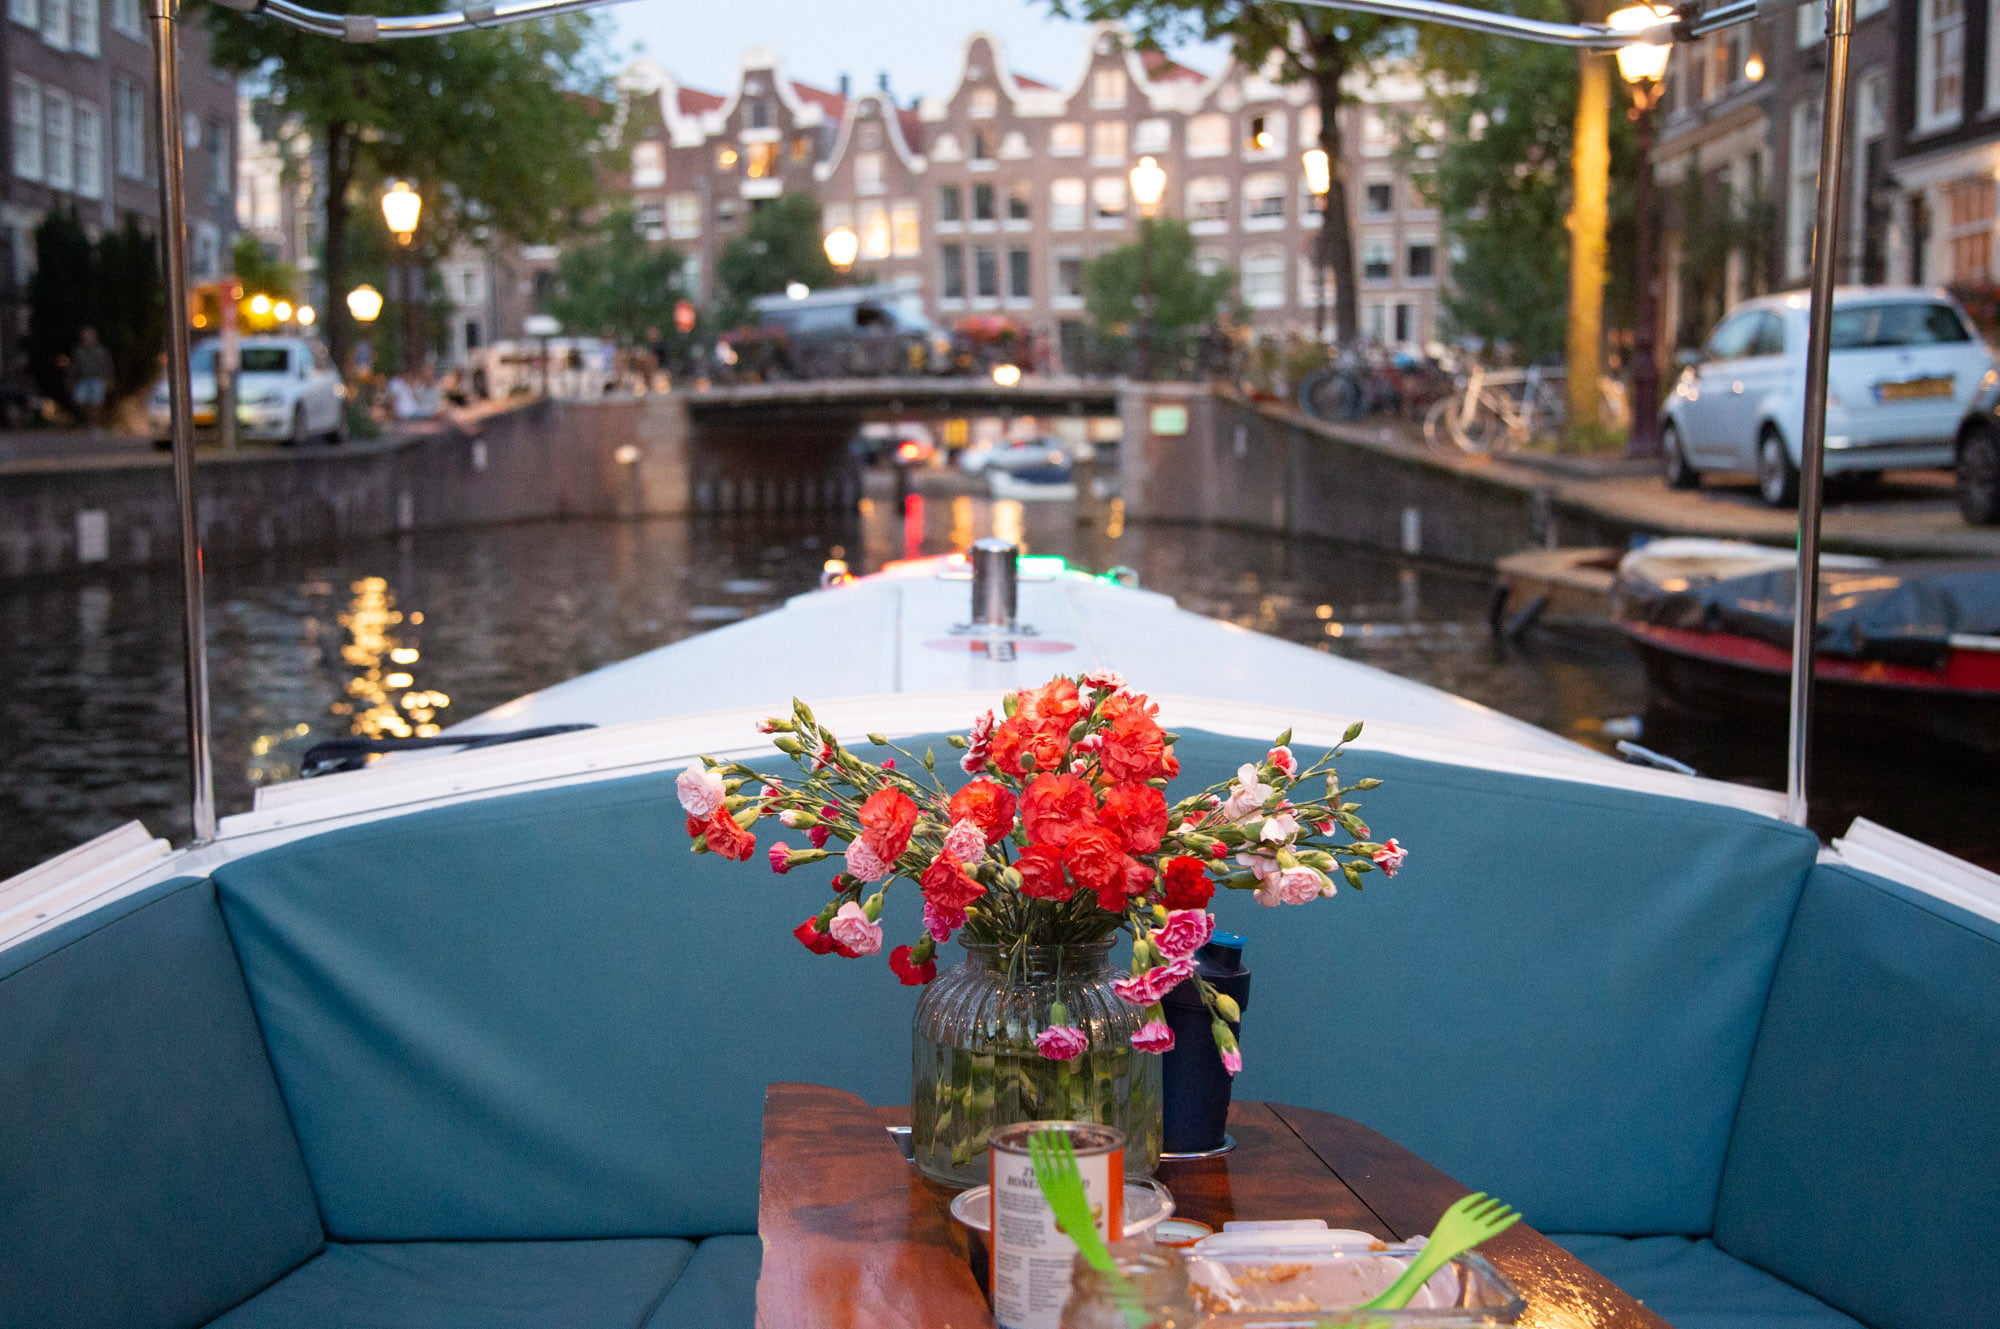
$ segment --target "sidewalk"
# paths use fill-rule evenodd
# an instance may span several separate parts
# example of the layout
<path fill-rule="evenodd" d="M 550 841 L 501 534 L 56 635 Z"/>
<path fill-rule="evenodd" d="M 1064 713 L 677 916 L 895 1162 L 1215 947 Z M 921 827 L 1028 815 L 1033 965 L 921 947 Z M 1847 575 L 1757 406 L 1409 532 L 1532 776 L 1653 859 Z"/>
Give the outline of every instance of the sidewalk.
<path fill-rule="evenodd" d="M 21 460 L 73 460 L 100 456 L 126 458 L 133 452 L 147 452 L 153 450 L 151 440 L 147 436 L 77 428 L 0 431 L 0 463 Z"/>

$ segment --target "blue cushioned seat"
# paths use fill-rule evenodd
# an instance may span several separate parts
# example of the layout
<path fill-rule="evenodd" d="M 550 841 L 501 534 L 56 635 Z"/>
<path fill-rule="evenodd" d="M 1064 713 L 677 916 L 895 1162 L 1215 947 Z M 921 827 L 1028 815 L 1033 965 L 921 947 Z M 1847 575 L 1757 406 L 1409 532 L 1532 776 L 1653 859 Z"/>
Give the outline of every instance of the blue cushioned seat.
<path fill-rule="evenodd" d="M 719 1329 L 750 1329 L 751 1315 L 721 1315 L 702 1321 L 658 1318 L 680 1282 L 692 1275 L 701 1250 L 694 1243 L 675 1239 L 621 1239 L 613 1240 L 333 1244 L 299 1270 L 214 1323 L 215 1329 L 643 1329 L 715 1324 Z M 747 1271 L 754 1290 L 755 1265 Z"/>
<path fill-rule="evenodd" d="M 1600 1235 L 1554 1234 L 1551 1238 L 1679 1329 L 1863 1329 L 1858 1322 L 1775 1276 L 1724 1253 L 1711 1240 L 1669 1236 L 1629 1239 Z"/>

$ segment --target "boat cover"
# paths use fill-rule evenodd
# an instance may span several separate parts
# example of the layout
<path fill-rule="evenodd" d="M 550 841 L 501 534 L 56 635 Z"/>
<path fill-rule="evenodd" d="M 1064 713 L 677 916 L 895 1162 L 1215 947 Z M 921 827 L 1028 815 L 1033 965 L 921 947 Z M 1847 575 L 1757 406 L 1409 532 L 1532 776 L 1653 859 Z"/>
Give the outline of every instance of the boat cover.
<path fill-rule="evenodd" d="M 2000 561 L 1905 562 L 1868 568 L 1822 568 L 1820 573 L 1819 650 L 1834 654 L 1930 668 L 1943 668 L 1953 635 L 2000 636 Z M 1702 631 L 1740 634 L 1790 649 L 1797 573 L 1790 567 L 1712 579 L 1667 575 L 1648 577 L 1644 565 L 1628 561 L 1618 582 L 1616 611 L 1621 620 Z"/>

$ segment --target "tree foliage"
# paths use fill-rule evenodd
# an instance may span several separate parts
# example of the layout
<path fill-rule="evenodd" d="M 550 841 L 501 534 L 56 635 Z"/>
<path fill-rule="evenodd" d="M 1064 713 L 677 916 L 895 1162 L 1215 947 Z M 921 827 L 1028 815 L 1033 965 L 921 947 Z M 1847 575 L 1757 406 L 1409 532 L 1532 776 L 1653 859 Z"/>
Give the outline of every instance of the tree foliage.
<path fill-rule="evenodd" d="M 611 210 L 590 240 L 567 248 L 557 268 L 558 290 L 548 309 L 572 333 L 605 335 L 627 346 L 645 341 L 649 329 L 671 329 L 674 305 L 686 295 L 681 285 L 682 254 L 672 247 L 651 245 L 639 231 L 630 207 Z"/>
<path fill-rule="evenodd" d="M 790 282 L 799 282 L 816 289 L 834 284 L 835 272 L 824 252 L 819 205 L 809 194 L 784 194 L 753 210 L 746 233 L 727 244 L 717 260 L 718 299 L 715 315 L 720 327 L 732 327 L 747 319 L 751 300 L 758 296 L 782 292 Z"/>
<path fill-rule="evenodd" d="M 1228 268 L 1205 274 L 1197 267 L 1195 240 L 1185 222 L 1163 217 L 1152 222 L 1151 284 L 1154 298 L 1153 327 L 1158 334 L 1201 326 L 1211 322 L 1229 298 L 1236 276 Z M 1138 322 L 1142 264 L 1145 260 L 1140 243 L 1130 243 L 1105 251 L 1084 265 L 1083 278 L 1086 308 L 1100 331 L 1128 331 Z"/>
<path fill-rule="evenodd" d="M 114 364 L 113 395 L 133 392 L 152 380 L 164 342 L 163 284 L 156 241 L 129 218 L 124 226 L 93 241 L 72 208 L 51 208 L 34 232 L 36 263 L 26 291 L 29 319 L 25 348 L 37 390 L 53 400 L 68 403 L 67 362 L 85 326 L 95 327 Z"/>
<path fill-rule="evenodd" d="M 256 237 L 247 233 L 239 233 L 232 250 L 232 269 L 247 295 L 264 294 L 276 299 L 282 297 L 295 303 L 305 297 L 301 273 L 296 265 L 277 260 Z"/>
<path fill-rule="evenodd" d="M 373 191 L 387 178 L 408 178 L 425 198 L 419 253 L 440 254 L 460 235 L 485 229 L 524 240 L 547 240 L 562 232 L 595 197 L 594 148 L 604 114 L 601 29 L 595 19 L 578 15 L 432 38 L 352 45 L 218 6 L 203 6 L 217 65 L 264 80 L 270 100 L 303 121 L 318 148 L 326 203 L 322 267 L 327 286 L 327 339 L 341 358 L 352 334 L 346 307 L 350 223 L 358 209 L 364 225 L 382 226 Z M 429 12 L 431 0 L 382 0 L 368 8 L 383 16 Z"/>

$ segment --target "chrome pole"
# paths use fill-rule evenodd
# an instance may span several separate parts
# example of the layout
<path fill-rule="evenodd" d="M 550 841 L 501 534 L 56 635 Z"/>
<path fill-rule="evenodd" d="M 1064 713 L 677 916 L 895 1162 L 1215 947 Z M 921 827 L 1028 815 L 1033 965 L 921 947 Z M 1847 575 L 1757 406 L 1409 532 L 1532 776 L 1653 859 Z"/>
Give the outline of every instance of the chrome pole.
<path fill-rule="evenodd" d="M 1814 233 L 1804 423 L 1800 457 L 1798 542 L 1787 764 L 1786 820 L 1805 826 L 1808 818 L 1808 787 L 1816 652 L 1825 429 L 1832 308 L 1839 248 L 1845 133 L 1849 86 L 1849 42 L 1853 24 L 1854 0 L 1827 0 L 1826 59 L 1816 225 Z"/>
<path fill-rule="evenodd" d="M 197 503 L 190 375 L 189 295 L 184 198 L 184 163 L 176 30 L 178 0 L 147 0 L 154 54 L 162 249 L 167 280 L 166 319 L 173 472 L 180 528 L 186 704 L 189 745 L 193 844 L 213 841 L 217 827 L 213 772 L 203 584 L 203 558 Z"/>

